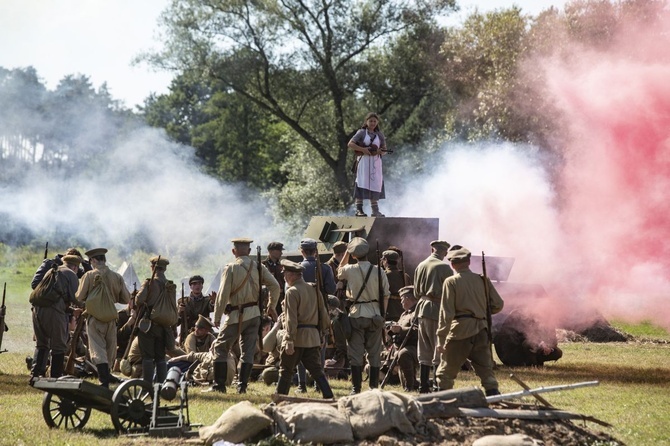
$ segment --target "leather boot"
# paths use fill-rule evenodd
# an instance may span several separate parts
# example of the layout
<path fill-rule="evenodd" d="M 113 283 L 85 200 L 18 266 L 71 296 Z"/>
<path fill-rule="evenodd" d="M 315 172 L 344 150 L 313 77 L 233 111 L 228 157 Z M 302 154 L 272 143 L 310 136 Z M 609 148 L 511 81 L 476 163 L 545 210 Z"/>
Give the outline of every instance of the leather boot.
<path fill-rule="evenodd" d="M 142 369 L 143 379 L 151 386 L 153 386 L 155 367 L 153 359 L 142 359 Z"/>
<path fill-rule="evenodd" d="M 37 349 L 35 356 L 32 363 L 31 377 L 30 384 L 32 385 L 36 378 L 44 376 L 46 372 L 46 367 L 47 359 L 49 351 L 46 349 Z"/>
<path fill-rule="evenodd" d="M 331 388 L 327 379 L 325 375 L 321 375 L 320 377 L 315 380 L 315 381 L 318 385 L 324 399 L 332 399 L 334 396 Z"/>
<path fill-rule="evenodd" d="M 163 383 L 165 380 L 167 376 L 167 364 L 165 360 L 161 360 L 163 361 L 157 361 L 156 364 L 156 382 L 159 383 Z"/>
<path fill-rule="evenodd" d="M 500 393 L 498 389 L 496 388 L 492 388 L 494 389 L 489 389 L 485 391 L 485 396 L 491 396 L 500 395 Z"/>
<path fill-rule="evenodd" d="M 357 394 L 361 392 L 362 376 L 362 366 L 353 366 L 352 364 L 351 368 L 352 390 L 350 394 L 352 395 Z"/>
<path fill-rule="evenodd" d="M 64 371 L 64 363 L 65 353 L 60 353 L 58 354 L 52 354 L 52 361 L 50 373 L 50 378 L 58 378 L 62 376 Z"/>
<path fill-rule="evenodd" d="M 286 373 L 284 374 L 280 373 L 276 389 L 276 393 L 282 395 L 287 395 L 289 391 L 291 383 L 291 373 Z"/>
<path fill-rule="evenodd" d="M 367 215 L 363 210 L 363 205 L 362 203 L 360 204 L 356 204 L 356 211 L 355 216 L 359 217 L 367 217 Z"/>
<path fill-rule="evenodd" d="M 97 364 L 96 366 L 98 373 L 98 377 L 100 381 L 102 387 L 109 388 L 110 379 L 110 375 L 109 366 L 107 363 L 100 363 L 102 364 Z"/>
<path fill-rule="evenodd" d="M 237 388 L 237 393 L 242 394 L 246 393 L 248 382 L 253 368 L 253 364 L 247 363 L 242 363 L 240 369 L 239 378 L 239 382 Z"/>
<path fill-rule="evenodd" d="M 423 394 L 431 392 L 430 383 L 430 378 L 431 366 L 429 365 L 420 364 L 420 386 L 419 393 Z"/>
<path fill-rule="evenodd" d="M 369 382 L 370 389 L 375 389 L 379 387 L 379 378 L 380 368 L 378 367 L 370 367 L 370 371 Z"/>
<path fill-rule="evenodd" d="M 207 389 L 203 390 L 202 392 L 215 392 L 226 393 L 227 371 L 228 371 L 227 362 L 213 362 L 214 380 L 214 384 Z"/>

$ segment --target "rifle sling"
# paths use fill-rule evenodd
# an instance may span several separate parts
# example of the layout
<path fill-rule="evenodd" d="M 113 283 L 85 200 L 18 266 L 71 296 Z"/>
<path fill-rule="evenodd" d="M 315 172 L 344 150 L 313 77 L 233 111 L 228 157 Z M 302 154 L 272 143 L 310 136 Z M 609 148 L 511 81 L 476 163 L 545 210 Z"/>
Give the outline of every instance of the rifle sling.
<path fill-rule="evenodd" d="M 364 279 L 362 286 L 357 295 L 353 301 L 351 305 L 355 305 L 358 301 L 366 287 L 367 282 L 371 274 L 372 270 L 375 267 L 371 264 L 369 269 Z M 361 274 L 362 276 L 362 272 L 361 270 Z"/>

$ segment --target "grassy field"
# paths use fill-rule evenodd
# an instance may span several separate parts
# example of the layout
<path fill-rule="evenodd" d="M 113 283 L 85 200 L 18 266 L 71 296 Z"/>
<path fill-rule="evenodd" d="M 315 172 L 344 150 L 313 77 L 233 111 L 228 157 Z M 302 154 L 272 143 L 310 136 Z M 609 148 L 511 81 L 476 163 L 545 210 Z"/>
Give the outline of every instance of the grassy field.
<path fill-rule="evenodd" d="M 497 372 L 503 392 L 519 391 L 519 386 L 508 377 L 512 371 L 532 387 L 557 385 L 596 380 L 600 382 L 599 386 L 545 394 L 545 398 L 558 408 L 592 416 L 612 424 L 614 428 L 606 429 L 592 423 L 586 425 L 593 430 L 605 430 L 627 445 L 670 445 L 670 333 L 650 323 L 632 325 L 614 321 L 613 325 L 637 337 L 635 342 L 602 344 L 588 343 L 565 343 L 560 345 L 564 352 L 564 358 L 541 369 L 500 367 Z M 0 355 L 0 445 L 38 444 L 42 445 L 137 444 L 156 444 L 155 439 L 147 440 L 116 437 L 110 416 L 94 410 L 85 428 L 79 432 L 68 432 L 48 429 L 41 414 L 42 393 L 30 387 L 24 359 L 32 350 L 32 332 L 29 307 L 27 300 L 30 279 L 41 257 L 28 248 L 11 250 L 0 244 L 0 284 L 7 282 L 7 309 L 10 328 L 3 341 L 2 348 L 10 351 Z M 248 394 L 244 397 L 234 394 L 221 395 L 203 394 L 194 388 L 190 394 L 190 413 L 192 423 L 212 424 L 225 409 L 245 398 L 257 404 L 268 403 L 274 389 L 259 383 L 252 383 Z M 461 372 L 456 387 L 478 386 L 478 380 L 472 372 Z M 335 397 L 349 394 L 349 382 L 333 381 Z M 311 390 L 308 396 L 320 397 Z M 165 440 L 163 444 L 176 444 L 172 441 Z M 400 390 L 391 386 L 386 389 Z"/>

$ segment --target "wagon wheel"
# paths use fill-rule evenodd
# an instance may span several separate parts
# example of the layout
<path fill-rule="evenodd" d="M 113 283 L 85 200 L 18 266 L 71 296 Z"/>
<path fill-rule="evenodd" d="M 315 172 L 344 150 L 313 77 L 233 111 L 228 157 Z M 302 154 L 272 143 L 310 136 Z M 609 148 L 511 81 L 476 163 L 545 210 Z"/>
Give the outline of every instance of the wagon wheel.
<path fill-rule="evenodd" d="M 123 383 L 117 388 L 112 397 L 112 403 L 110 415 L 115 428 L 119 433 L 125 433 L 149 426 L 153 407 L 153 394 L 152 387 L 142 379 L 131 379 Z"/>
<path fill-rule="evenodd" d="M 78 429 L 83 428 L 89 419 L 92 409 L 89 407 L 83 407 L 69 399 L 63 398 L 57 395 L 47 392 L 44 397 L 42 407 L 42 413 L 46 423 L 51 428 Z"/>

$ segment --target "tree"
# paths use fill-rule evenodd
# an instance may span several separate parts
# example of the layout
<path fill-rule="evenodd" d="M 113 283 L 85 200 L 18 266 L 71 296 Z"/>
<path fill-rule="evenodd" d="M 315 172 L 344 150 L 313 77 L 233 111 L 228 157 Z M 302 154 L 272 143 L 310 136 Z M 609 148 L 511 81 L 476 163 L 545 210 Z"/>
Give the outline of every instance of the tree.
<path fill-rule="evenodd" d="M 405 71 L 403 65 L 388 66 L 391 71 L 375 71 L 375 63 L 387 57 L 386 47 L 402 36 L 420 38 L 424 29 L 430 28 L 434 17 L 454 8 L 454 0 L 366 0 L 362 1 L 334 0 L 321 1 L 280 0 L 261 2 L 249 2 L 237 0 L 174 0 L 163 16 L 163 28 L 166 33 L 166 48 L 162 53 L 146 56 L 151 63 L 182 72 L 195 70 L 220 84 L 219 90 L 235 92 L 250 103 L 280 120 L 324 162 L 333 174 L 340 207 L 351 202 L 347 163 L 347 142 L 367 111 L 372 110 L 383 113 L 412 95 L 414 107 L 422 103 L 424 91 L 408 89 L 403 97 L 401 88 L 396 94 L 390 94 L 407 76 L 394 76 L 393 70 Z M 395 113 L 391 130 L 399 128 L 414 115 L 411 111 Z M 366 76 L 372 73 L 378 77 L 373 80 Z M 381 86 L 383 91 L 370 91 Z"/>

